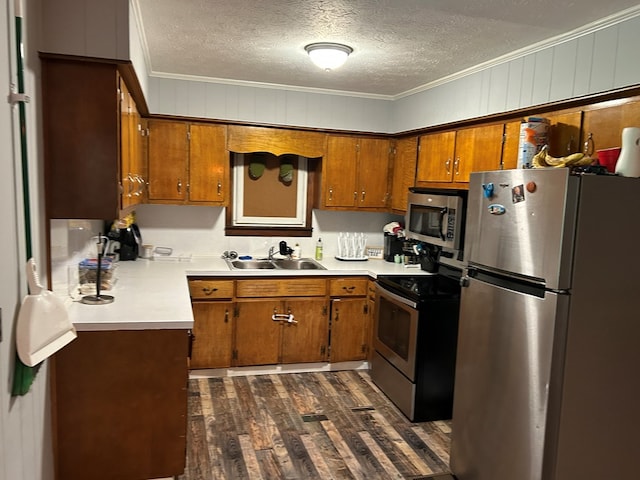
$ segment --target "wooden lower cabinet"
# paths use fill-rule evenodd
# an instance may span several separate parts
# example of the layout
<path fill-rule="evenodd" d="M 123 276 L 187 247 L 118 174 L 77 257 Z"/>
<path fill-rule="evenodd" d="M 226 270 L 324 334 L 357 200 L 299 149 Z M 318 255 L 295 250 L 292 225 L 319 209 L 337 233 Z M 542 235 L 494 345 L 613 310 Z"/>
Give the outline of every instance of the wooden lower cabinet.
<path fill-rule="evenodd" d="M 254 301 L 237 301 L 236 338 L 234 353 L 234 366 L 240 366 L 316 362 L 325 361 L 328 338 L 328 325 L 326 301 L 324 297 L 320 298 L 311 297 L 288 300 L 273 299 Z M 293 323 L 282 319 L 289 315 L 293 315 Z M 272 318 L 276 314 L 276 321 Z"/>
<path fill-rule="evenodd" d="M 367 277 L 346 277 L 338 279 L 331 279 L 330 284 L 331 305 L 330 346 L 330 362 L 356 361 L 367 360 L 370 342 L 370 329 L 371 319 L 368 294 L 369 290 L 369 281 Z"/>
<path fill-rule="evenodd" d="M 220 368 L 302 363 L 359 361 L 368 359 L 371 330 L 371 283 L 366 276 L 336 278 L 318 277 L 267 278 L 227 280 L 211 278 L 190 278 L 189 282 L 194 318 L 193 341 L 190 368 Z"/>
<path fill-rule="evenodd" d="M 369 345 L 369 317 L 368 300 L 365 296 L 357 298 L 345 298 L 331 299 L 331 338 L 330 361 L 335 362 L 367 360 Z"/>
<path fill-rule="evenodd" d="M 234 293 L 234 280 L 215 280 L 204 278 L 189 278 L 189 287 L 194 318 L 194 326 L 192 332 L 192 347 L 189 366 L 193 369 L 204 368 L 226 368 L 231 366 L 233 341 L 235 305 L 233 301 Z"/>
<path fill-rule="evenodd" d="M 52 404 L 56 478 L 60 480 L 134 480 L 177 476 L 183 474 L 186 457 L 187 399 L 188 366 L 187 361 L 189 340 L 187 330 L 121 330 L 115 331 L 80 332 L 77 338 L 52 358 Z"/>
<path fill-rule="evenodd" d="M 327 303 L 324 298 L 316 299 L 299 299 L 287 301 L 287 310 L 293 314 L 296 323 L 283 323 L 282 350 L 281 363 L 297 363 L 326 361 L 327 357 L 328 333 L 328 312 Z"/>
<path fill-rule="evenodd" d="M 194 317 L 193 339 L 190 363 L 190 368 L 225 368 L 231 366 L 234 305 L 234 302 L 193 301 L 192 306 Z"/>
<path fill-rule="evenodd" d="M 278 299 L 256 301 L 241 301 L 237 302 L 236 337 L 234 352 L 234 366 L 266 365 L 279 363 L 281 324 L 272 320 L 273 313 L 282 309 L 282 302 Z"/>

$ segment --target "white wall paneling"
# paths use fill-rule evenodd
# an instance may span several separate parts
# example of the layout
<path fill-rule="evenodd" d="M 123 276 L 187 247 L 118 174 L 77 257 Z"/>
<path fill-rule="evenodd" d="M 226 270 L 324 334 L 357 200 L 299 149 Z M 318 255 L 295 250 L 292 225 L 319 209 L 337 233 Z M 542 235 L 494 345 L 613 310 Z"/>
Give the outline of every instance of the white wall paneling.
<path fill-rule="evenodd" d="M 576 68 L 578 45 L 577 41 L 563 43 L 557 46 L 554 50 L 553 61 L 551 67 L 551 80 L 549 96 L 549 101 L 555 101 L 572 97 L 576 73 Z"/>
<path fill-rule="evenodd" d="M 13 376 L 15 353 L 15 323 L 22 298 L 27 294 L 25 273 L 25 238 L 22 218 L 21 159 L 18 109 L 7 102 L 0 102 L 0 203 L 0 222 L 6 231 L 0 237 L 0 273 L 0 304 L 3 339 L 0 343 L 0 375 L 2 387 L 0 391 L 0 480 L 48 480 L 53 478 L 53 465 L 48 392 L 48 361 L 41 367 L 30 390 L 25 396 L 11 397 L 10 393 Z M 39 153 L 38 116 L 39 94 L 38 61 L 36 41 L 40 27 L 40 2 L 23 1 L 23 38 L 25 54 L 25 90 L 32 100 L 25 105 L 27 141 L 30 179 L 33 240 L 33 251 L 43 280 L 47 271 L 45 251 L 42 240 L 42 163 Z M 13 0 L 5 0 L 0 11 L 0 25 L 7 27 L 0 29 L 0 90 L 6 95 L 10 90 L 10 83 L 16 83 L 15 41 Z M 76 20 L 74 13 L 70 13 L 70 21 Z"/>
<path fill-rule="evenodd" d="M 638 61 L 631 61 L 632 58 L 638 58 L 638 46 L 640 46 L 640 18 L 636 17 L 624 23 L 620 24 L 617 46 L 617 51 L 615 68 L 614 83 L 617 86 L 623 86 L 631 84 L 638 83 L 638 70 L 640 69 Z"/>
<path fill-rule="evenodd" d="M 537 105 L 546 103 L 550 101 L 550 88 L 552 75 L 556 74 L 552 71 L 554 53 L 557 46 L 551 49 L 547 49 L 537 52 L 534 56 L 534 68 L 531 103 L 533 105 Z"/>
<path fill-rule="evenodd" d="M 576 60 L 576 71 L 574 81 L 573 96 L 576 97 L 587 95 L 590 91 L 590 83 L 591 71 L 593 67 L 594 34 L 589 34 L 578 39 L 577 55 Z"/>
<path fill-rule="evenodd" d="M 41 51 L 89 57 L 130 60 L 129 45 L 129 9 L 128 0 L 114 0 L 106 2 L 102 0 L 57 0 L 55 1 L 40 1 L 43 19 L 41 32 L 42 38 L 39 46 Z"/>
<path fill-rule="evenodd" d="M 592 65 L 589 90 L 592 92 L 599 92 L 609 90 L 615 87 L 614 80 L 615 68 L 617 57 L 618 34 L 619 25 L 611 28 L 598 31 L 594 35 L 593 61 Z"/>

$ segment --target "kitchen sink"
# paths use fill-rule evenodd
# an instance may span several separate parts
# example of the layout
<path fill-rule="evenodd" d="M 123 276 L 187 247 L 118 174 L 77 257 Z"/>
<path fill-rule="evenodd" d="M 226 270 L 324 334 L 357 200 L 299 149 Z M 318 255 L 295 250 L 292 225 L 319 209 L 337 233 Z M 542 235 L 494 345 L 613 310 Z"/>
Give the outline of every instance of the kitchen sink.
<path fill-rule="evenodd" d="M 314 260 L 307 258 L 300 259 L 274 259 L 273 262 L 276 266 L 276 268 L 291 270 L 324 270 L 325 268 Z"/>
<path fill-rule="evenodd" d="M 226 259 L 227 264 L 231 270 L 256 270 L 269 269 L 292 270 L 325 270 L 327 269 L 311 258 L 302 258 L 300 259 L 262 259 L 240 260 L 234 260 Z"/>
<path fill-rule="evenodd" d="M 268 259 L 260 259 L 258 260 L 235 260 L 231 261 L 227 260 L 227 262 L 231 269 L 276 269 L 275 265 Z"/>

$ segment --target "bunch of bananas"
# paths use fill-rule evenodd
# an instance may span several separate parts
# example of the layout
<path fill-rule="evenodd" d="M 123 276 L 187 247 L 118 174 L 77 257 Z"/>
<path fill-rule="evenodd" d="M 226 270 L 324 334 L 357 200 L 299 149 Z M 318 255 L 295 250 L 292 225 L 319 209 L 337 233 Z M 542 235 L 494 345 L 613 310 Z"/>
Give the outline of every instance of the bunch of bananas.
<path fill-rule="evenodd" d="M 532 165 L 534 168 L 555 167 L 572 167 L 588 165 L 592 163 L 593 159 L 583 153 L 576 153 L 563 157 L 553 157 L 548 154 L 548 146 L 546 145 L 532 158 Z"/>

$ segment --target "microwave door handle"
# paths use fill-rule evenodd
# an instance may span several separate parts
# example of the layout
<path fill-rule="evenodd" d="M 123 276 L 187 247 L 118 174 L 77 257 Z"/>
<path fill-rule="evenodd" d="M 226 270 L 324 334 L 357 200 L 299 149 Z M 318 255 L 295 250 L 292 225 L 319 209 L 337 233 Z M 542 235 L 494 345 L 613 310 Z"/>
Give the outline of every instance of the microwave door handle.
<path fill-rule="evenodd" d="M 443 234 L 444 220 L 445 216 L 448 212 L 448 208 L 445 207 L 440 210 L 439 225 L 439 231 L 442 242 L 443 240 L 444 242 L 446 238 L 444 232 Z"/>

